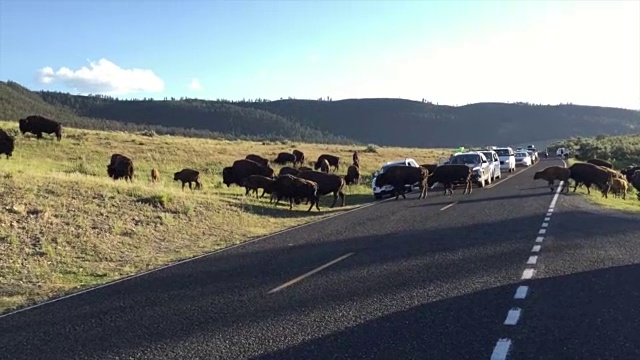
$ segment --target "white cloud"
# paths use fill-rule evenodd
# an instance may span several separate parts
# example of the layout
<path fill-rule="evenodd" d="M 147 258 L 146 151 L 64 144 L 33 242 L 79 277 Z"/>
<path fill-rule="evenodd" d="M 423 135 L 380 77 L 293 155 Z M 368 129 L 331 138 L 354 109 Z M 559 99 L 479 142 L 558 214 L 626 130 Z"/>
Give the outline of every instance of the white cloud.
<path fill-rule="evenodd" d="M 200 82 L 197 78 L 193 78 L 195 79 L 192 79 L 190 84 L 189 85 L 189 89 L 195 91 L 201 90 L 202 88 L 202 86 Z"/>
<path fill-rule="evenodd" d="M 95 94 L 118 95 L 140 92 L 160 92 L 164 90 L 164 82 L 152 70 L 135 68 L 131 69 L 124 69 L 106 59 L 102 58 L 96 62 L 89 61 L 90 69 L 85 66 L 75 71 L 66 67 L 62 67 L 56 71 L 51 67 L 47 66 L 38 70 L 38 81 L 43 84 L 51 84 L 55 82 L 59 82 L 70 88 L 80 93 L 87 94 L 91 93 Z"/>

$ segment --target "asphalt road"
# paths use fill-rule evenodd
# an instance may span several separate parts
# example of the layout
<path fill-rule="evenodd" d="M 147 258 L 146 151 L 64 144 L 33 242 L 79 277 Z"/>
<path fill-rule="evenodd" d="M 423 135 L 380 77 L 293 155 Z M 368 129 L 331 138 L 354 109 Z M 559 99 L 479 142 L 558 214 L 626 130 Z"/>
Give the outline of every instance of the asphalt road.
<path fill-rule="evenodd" d="M 503 174 L 507 180 L 463 196 L 458 188 L 453 196 L 443 197 L 440 190 L 430 190 L 428 199 L 418 200 L 413 193 L 405 200 L 391 200 L 252 243 L 26 311 L 0 317 L 0 358 L 5 359 L 364 359 L 487 359 L 503 350 L 509 359 L 590 358 L 625 359 L 639 349 L 638 332 L 632 331 L 640 318 L 634 305 L 639 301 L 633 274 L 640 275 L 634 265 L 640 254 L 640 222 L 589 208 L 578 196 L 559 196 L 543 242 L 534 243 L 553 197 L 545 182 L 532 180 L 533 172 L 560 161 L 550 159 L 513 175 Z M 521 279 L 534 244 L 541 246 L 535 274 L 529 281 Z M 522 308 L 516 325 L 503 325 L 507 312 L 515 306 Z M 530 288 L 527 298 L 514 301 L 514 291 L 524 284 Z M 498 338 L 510 339 L 508 347 L 495 348 Z"/>

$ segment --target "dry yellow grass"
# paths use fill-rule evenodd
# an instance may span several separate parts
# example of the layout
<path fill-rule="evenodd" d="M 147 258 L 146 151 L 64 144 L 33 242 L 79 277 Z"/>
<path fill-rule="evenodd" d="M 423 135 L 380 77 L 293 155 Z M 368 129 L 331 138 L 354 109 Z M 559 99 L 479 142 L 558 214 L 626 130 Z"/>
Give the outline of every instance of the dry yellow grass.
<path fill-rule="evenodd" d="M 194 256 L 307 222 L 372 201 L 370 185 L 371 174 L 385 162 L 406 157 L 413 157 L 420 163 L 431 162 L 449 153 L 450 149 L 377 148 L 375 153 L 362 151 L 367 147 L 287 143 L 265 143 L 241 141 L 223 141 L 165 136 L 149 136 L 128 133 L 92 131 L 64 128 L 62 142 L 53 141 L 48 137 L 39 141 L 33 137 L 17 135 L 15 152 L 11 159 L 0 158 L 0 311 L 4 311 L 153 268 L 166 263 Z M 321 202 L 321 211 L 308 213 L 303 205 L 288 211 L 288 204 L 276 208 L 266 200 L 244 195 L 244 190 L 235 186 L 227 188 L 221 181 L 222 168 L 252 152 L 273 159 L 278 152 L 295 149 L 302 150 L 310 161 L 323 152 L 341 156 L 349 165 L 353 150 L 359 149 L 364 184 L 346 189 L 346 206 L 329 209 L 331 197 L 326 195 Z M 106 167 L 112 153 L 121 153 L 132 158 L 136 169 L 134 183 L 115 182 L 106 176 Z M 172 181 L 173 173 L 185 167 L 197 169 L 203 173 L 203 191 L 181 191 L 181 183 Z M 16 122 L 0 122 L 0 128 L 18 134 Z M 151 184 L 150 173 L 153 166 L 160 170 L 160 182 Z M 347 166 L 342 166 L 339 173 L 344 174 Z"/>

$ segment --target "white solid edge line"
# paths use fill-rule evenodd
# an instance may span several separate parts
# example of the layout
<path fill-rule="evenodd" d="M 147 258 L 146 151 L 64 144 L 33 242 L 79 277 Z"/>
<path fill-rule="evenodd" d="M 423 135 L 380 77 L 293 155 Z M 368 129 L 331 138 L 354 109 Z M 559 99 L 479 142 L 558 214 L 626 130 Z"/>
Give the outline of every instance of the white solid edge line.
<path fill-rule="evenodd" d="M 522 274 L 521 279 L 526 280 L 530 279 L 533 277 L 534 273 L 534 269 L 528 268 L 529 269 L 525 269 Z"/>
<path fill-rule="evenodd" d="M 532 252 L 539 252 L 541 248 L 541 246 L 539 245 L 534 245 L 531 251 Z"/>
<path fill-rule="evenodd" d="M 533 255 L 528 258 L 527 263 L 529 265 L 533 265 L 537 263 L 538 257 L 537 255 Z"/>
<path fill-rule="evenodd" d="M 490 360 L 504 360 L 506 359 L 511 346 L 511 340 L 506 338 L 502 339 L 500 339 L 497 341 L 492 354 Z"/>
<path fill-rule="evenodd" d="M 521 309 L 519 308 L 514 308 L 510 310 L 509 311 L 506 318 L 504 322 L 504 325 L 516 325 L 520 317 L 521 313 Z"/>
<path fill-rule="evenodd" d="M 274 293 L 292 285 L 316 273 L 349 257 L 355 254 L 353 251 L 337 258 L 308 272 L 293 279 L 284 283 L 281 285 L 269 291 L 268 290 L 268 294 Z"/>
<path fill-rule="evenodd" d="M 447 209 L 453 206 L 459 202 L 456 201 L 441 208 L 440 211 L 446 210 Z"/>
<path fill-rule="evenodd" d="M 514 297 L 514 299 L 525 299 L 527 295 L 529 288 L 528 286 L 522 285 L 517 288 Z"/>
<path fill-rule="evenodd" d="M 222 252 L 246 245 L 308 226 L 336 217 L 350 213 L 394 199 L 392 196 L 391 198 L 376 201 L 361 205 L 353 209 L 337 213 L 313 221 L 288 228 L 250 240 L 219 249 L 203 254 L 171 263 L 149 270 L 139 273 L 127 276 L 113 281 L 88 288 L 69 294 L 16 310 L 0 315 L 0 319 L 15 314 L 40 307 L 49 304 L 53 303 L 86 293 L 140 277 L 159 271 L 189 262 L 193 261 Z"/>

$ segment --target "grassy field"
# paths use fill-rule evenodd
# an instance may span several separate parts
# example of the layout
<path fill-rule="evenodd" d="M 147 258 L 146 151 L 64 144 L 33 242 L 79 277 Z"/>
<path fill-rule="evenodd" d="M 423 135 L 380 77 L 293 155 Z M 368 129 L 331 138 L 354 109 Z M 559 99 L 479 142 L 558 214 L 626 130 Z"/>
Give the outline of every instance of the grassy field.
<path fill-rule="evenodd" d="M 64 128 L 62 141 L 58 142 L 49 137 L 39 141 L 29 134 L 25 136 L 17 135 L 13 157 L 7 160 L 2 154 L 0 164 L 0 313 L 19 307 L 146 270 L 174 261 L 198 255 L 349 209 L 373 200 L 370 185 L 371 174 L 385 162 L 411 156 L 421 163 L 431 162 L 449 153 L 449 149 L 373 148 L 349 146 L 235 141 L 222 141 L 143 134 L 91 131 Z M 359 149 L 363 184 L 346 189 L 346 206 L 328 209 L 332 196 L 325 196 L 321 202 L 321 211 L 308 213 L 303 204 L 290 211 L 284 203 L 276 208 L 267 200 L 244 195 L 244 189 L 234 186 L 228 188 L 222 182 L 221 169 L 249 153 L 255 153 L 273 159 L 278 152 L 295 149 L 303 151 L 308 159 L 314 159 L 321 153 L 332 153 L 350 163 L 353 150 Z M 136 174 L 133 183 L 115 182 L 106 176 L 106 167 L 112 153 L 120 153 L 133 158 Z M 181 190 L 181 183 L 172 181 L 173 173 L 185 167 L 197 168 L 203 175 L 203 189 L 199 191 Z M 0 122 L 0 127 L 15 135 L 18 131 L 16 122 Z M 150 172 L 153 167 L 159 169 L 161 180 L 155 184 L 151 183 Z M 342 174 L 347 170 L 345 165 L 338 173 Z"/>
<path fill-rule="evenodd" d="M 616 198 L 610 194 L 608 198 L 604 198 L 599 190 L 594 186 L 591 187 L 591 193 L 587 195 L 587 191 L 585 187 L 579 187 L 575 192 L 583 195 L 591 202 L 604 207 L 627 212 L 640 213 L 640 202 L 637 197 L 635 189 L 630 185 L 630 190 L 626 195 L 626 199 Z M 568 159 L 567 167 L 578 161 L 574 159 Z M 573 181 L 570 190 L 573 191 Z"/>

